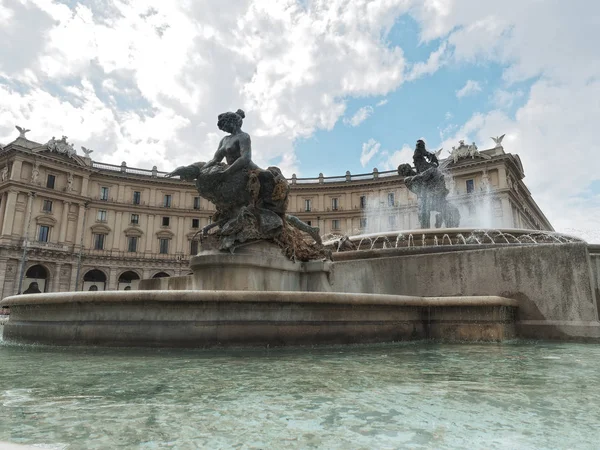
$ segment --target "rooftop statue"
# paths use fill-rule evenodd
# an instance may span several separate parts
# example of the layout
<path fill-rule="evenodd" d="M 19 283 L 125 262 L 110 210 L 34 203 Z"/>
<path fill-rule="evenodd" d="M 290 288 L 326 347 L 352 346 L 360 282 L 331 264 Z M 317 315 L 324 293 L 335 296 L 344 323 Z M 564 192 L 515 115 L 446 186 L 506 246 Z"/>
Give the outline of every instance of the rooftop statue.
<path fill-rule="evenodd" d="M 199 162 L 186 166 L 178 167 L 166 177 L 179 176 L 182 180 L 195 181 L 199 194 L 214 204 L 216 209 L 212 223 L 200 231 L 204 248 L 214 246 L 222 250 L 233 250 L 240 244 L 256 240 L 270 240 L 280 245 L 291 259 L 305 260 L 323 258 L 325 254 L 317 227 L 312 227 L 297 218 L 286 213 L 288 204 L 289 184 L 278 167 L 269 167 L 265 170 L 260 168 L 253 162 L 250 136 L 241 129 L 245 113 L 241 110 L 234 112 L 227 112 L 219 115 L 217 125 L 219 129 L 228 133 L 221 141 L 212 159 L 207 162 Z M 312 239 L 310 243 L 301 232 L 307 233 Z M 217 228 L 216 232 L 208 233 L 212 228 Z"/>
<path fill-rule="evenodd" d="M 431 228 L 430 219 L 430 212 L 437 211 L 435 227 L 439 228 L 444 224 L 447 228 L 459 227 L 460 215 L 458 209 L 447 201 L 448 190 L 446 187 L 443 173 L 438 168 L 439 164 L 436 154 L 426 151 L 424 140 L 418 140 L 413 158 L 415 170 L 408 164 L 401 164 L 398 168 L 399 175 L 404 176 L 406 185 L 409 190 L 417 195 L 419 203 L 419 221 L 422 229 Z"/>
<path fill-rule="evenodd" d="M 502 135 L 497 137 L 491 137 L 495 144 L 495 148 L 501 147 L 502 145 L 502 141 L 505 136 L 505 134 Z"/>
<path fill-rule="evenodd" d="M 477 147 L 474 142 L 470 145 L 465 144 L 464 140 L 459 140 L 459 147 L 452 147 L 452 152 L 450 152 L 450 157 L 455 164 L 458 160 L 470 157 L 473 159 L 476 157 L 479 157 L 485 159 L 491 159 L 490 155 L 484 154 L 479 152 Z M 503 136 L 499 138 L 501 142 Z"/>
<path fill-rule="evenodd" d="M 19 132 L 19 137 L 24 138 L 26 138 L 26 133 L 32 130 L 28 129 L 24 128 L 26 127 L 15 126 L 15 127 Z"/>
<path fill-rule="evenodd" d="M 68 137 L 63 135 L 60 140 L 56 140 L 54 136 L 44 145 L 48 150 L 52 152 L 65 155 L 69 157 L 72 157 L 76 155 L 76 152 L 72 143 L 67 142 Z"/>

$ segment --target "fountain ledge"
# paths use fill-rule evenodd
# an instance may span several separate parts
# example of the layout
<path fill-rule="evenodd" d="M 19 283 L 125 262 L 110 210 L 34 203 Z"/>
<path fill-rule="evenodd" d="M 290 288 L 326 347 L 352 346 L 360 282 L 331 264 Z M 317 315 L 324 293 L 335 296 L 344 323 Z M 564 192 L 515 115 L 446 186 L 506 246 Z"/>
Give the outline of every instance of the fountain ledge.
<path fill-rule="evenodd" d="M 4 340 L 41 344 L 174 347 L 271 346 L 367 343 L 427 339 L 458 341 L 498 341 L 515 338 L 515 317 L 518 301 L 497 296 L 445 297 L 427 297 L 381 294 L 315 292 L 170 290 L 166 291 L 128 291 L 40 294 L 7 297 L 0 304 L 11 307 L 10 319 L 4 328 Z"/>

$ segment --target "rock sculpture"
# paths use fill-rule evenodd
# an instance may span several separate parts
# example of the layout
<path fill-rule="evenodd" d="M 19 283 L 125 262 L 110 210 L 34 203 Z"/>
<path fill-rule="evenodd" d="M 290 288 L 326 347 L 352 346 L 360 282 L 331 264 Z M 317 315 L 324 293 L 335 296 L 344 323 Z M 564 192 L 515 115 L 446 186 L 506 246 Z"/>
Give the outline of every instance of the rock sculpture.
<path fill-rule="evenodd" d="M 246 115 L 241 109 L 235 112 L 226 112 L 218 116 L 218 128 L 228 133 L 221 141 L 213 158 L 207 162 L 200 162 L 180 167 L 169 173 L 167 177 L 179 176 L 182 180 L 195 181 L 199 194 L 214 204 L 216 209 L 212 223 L 201 230 L 201 245 L 205 248 L 215 247 L 221 250 L 233 250 L 241 244 L 257 240 L 270 240 L 280 245 L 291 259 L 305 260 L 322 258 L 327 254 L 322 246 L 318 227 L 312 227 L 293 216 L 286 214 L 288 203 L 289 184 L 278 167 L 269 167 L 265 170 L 258 167 L 251 159 L 251 140 L 249 135 L 241 130 L 243 119 Z M 313 242 L 309 242 L 301 232 L 305 232 L 311 237 Z M 218 229 L 209 234 L 210 229 Z"/>
<path fill-rule="evenodd" d="M 458 209 L 446 200 L 449 192 L 445 185 L 444 175 L 438 168 L 438 162 L 435 154 L 428 152 L 423 141 L 419 140 L 416 147 L 413 158 L 415 170 L 408 164 L 403 164 L 398 167 L 398 174 L 405 177 L 405 183 L 408 189 L 417 195 L 419 203 L 419 222 L 422 229 L 431 228 L 430 212 L 436 211 L 435 227 L 439 228 L 443 225 L 449 228 L 458 227 L 460 222 L 460 215 Z"/>
<path fill-rule="evenodd" d="M 60 140 L 56 140 L 54 136 L 46 143 L 45 147 L 50 151 L 56 153 L 65 155 L 69 157 L 72 157 L 76 155 L 76 152 L 72 143 L 71 144 L 67 142 L 67 136 L 63 135 Z"/>
<path fill-rule="evenodd" d="M 452 147 L 452 151 L 448 153 L 450 153 L 450 157 L 455 164 L 458 160 L 470 157 L 473 159 L 476 157 L 479 157 L 485 159 L 491 159 L 490 155 L 483 154 L 479 152 L 477 147 L 474 142 L 470 145 L 465 144 L 464 140 L 459 140 L 459 147 Z"/>

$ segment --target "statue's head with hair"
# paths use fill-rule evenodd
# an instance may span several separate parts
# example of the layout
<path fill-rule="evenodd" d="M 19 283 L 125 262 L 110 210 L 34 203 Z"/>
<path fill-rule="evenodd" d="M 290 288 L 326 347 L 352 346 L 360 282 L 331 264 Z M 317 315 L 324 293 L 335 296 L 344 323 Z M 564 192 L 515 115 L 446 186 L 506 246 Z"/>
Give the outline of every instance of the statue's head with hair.
<path fill-rule="evenodd" d="M 233 133 L 241 128 L 245 114 L 243 110 L 239 109 L 235 112 L 227 112 L 220 114 L 219 113 L 217 125 L 219 129 L 226 132 Z"/>

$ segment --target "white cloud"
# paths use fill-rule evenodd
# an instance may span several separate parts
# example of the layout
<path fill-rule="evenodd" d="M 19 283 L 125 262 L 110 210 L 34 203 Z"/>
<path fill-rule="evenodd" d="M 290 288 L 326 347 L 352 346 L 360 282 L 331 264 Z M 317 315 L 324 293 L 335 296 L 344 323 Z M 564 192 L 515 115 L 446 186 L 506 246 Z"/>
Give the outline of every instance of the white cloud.
<path fill-rule="evenodd" d="M 491 100 L 494 107 L 502 109 L 509 108 L 518 100 L 524 97 L 525 93 L 523 90 L 519 89 L 515 91 L 510 91 L 502 89 L 497 89 L 493 94 Z"/>
<path fill-rule="evenodd" d="M 372 114 L 374 110 L 372 106 L 367 105 L 367 106 L 362 107 L 358 110 L 356 112 L 350 119 L 345 118 L 344 121 L 345 124 L 355 127 L 363 122 Z"/>
<path fill-rule="evenodd" d="M 596 2 L 570 4 L 559 2 L 523 2 L 519 0 L 508 0 L 502 3 L 465 0 L 459 3 L 429 2 L 416 8 L 416 14 L 423 27 L 422 40 L 441 39 L 448 42 L 452 53 L 452 60 L 462 66 L 466 63 L 496 63 L 505 67 L 503 77 L 507 84 L 506 89 L 496 91 L 492 97 L 493 110 L 475 114 L 443 144 L 446 149 L 455 144 L 457 139 L 476 140 L 481 147 L 493 144 L 489 137 L 507 133 L 503 143 L 506 151 L 519 154 L 525 167 L 527 185 L 535 199 L 557 230 L 570 231 L 600 242 L 597 231 L 600 227 L 600 200 L 588 197 L 587 187 L 600 177 L 594 157 L 598 150 L 596 130 L 600 115 L 600 61 L 595 43 L 600 37 L 596 19 L 600 14 L 600 4 Z M 529 91 L 521 92 L 511 86 L 513 82 L 526 80 L 535 77 Z M 503 111 L 518 99 L 524 102 L 513 118 Z"/>
<path fill-rule="evenodd" d="M 381 145 L 379 142 L 372 138 L 362 145 L 362 150 L 360 160 L 362 167 L 365 167 L 372 158 L 379 152 Z"/>
<path fill-rule="evenodd" d="M 407 80 L 414 80 L 425 75 L 429 75 L 435 72 L 447 62 L 447 45 L 445 42 L 441 44 L 439 48 L 430 54 L 426 62 L 419 62 L 413 65 L 407 77 Z"/>
<path fill-rule="evenodd" d="M 388 103 L 388 99 L 382 99 L 381 101 L 377 102 L 376 107 L 380 107 L 386 105 Z"/>
<path fill-rule="evenodd" d="M 464 86 L 460 89 L 456 91 L 456 97 L 458 98 L 462 98 L 466 96 L 474 94 L 478 92 L 481 92 L 482 89 L 479 82 L 472 80 L 468 80 Z"/>
<path fill-rule="evenodd" d="M 413 165 L 413 157 L 414 149 L 409 146 L 408 144 L 404 144 L 400 150 L 394 151 L 391 155 L 386 152 L 385 159 L 382 160 L 381 163 L 382 170 L 395 170 L 401 164 L 407 163 Z"/>
<path fill-rule="evenodd" d="M 17 88 L 1 80 L 4 91 L 10 91 L 10 103 L 3 103 L 0 108 L 10 121 L 0 128 L 0 141 L 7 142 L 15 138 L 11 128 L 15 119 L 32 129 L 30 136 L 43 142 L 61 130 L 79 145 L 94 146 L 98 158 L 109 159 L 121 154 L 128 154 L 128 164 L 156 165 L 167 170 L 178 164 L 210 158 L 213 151 L 216 116 L 222 111 L 246 109 L 245 129 L 253 136 L 253 158 L 261 165 L 277 159 L 290 170 L 297 171 L 293 143 L 295 139 L 312 135 L 316 129 L 330 130 L 345 112 L 347 97 L 385 96 L 404 81 L 405 64 L 402 50 L 389 44 L 386 36 L 398 16 L 409 11 L 411 1 L 314 0 L 305 4 L 289 0 L 267 3 L 257 0 L 232 0 L 225 11 L 218 2 L 168 2 L 153 0 L 129 3 L 118 0 L 103 2 L 87 1 L 60 3 L 50 0 L 31 0 L 26 3 L 10 0 L 3 2 L 0 14 L 0 42 L 15 42 L 10 46 L 0 46 L 0 76 L 23 84 Z M 81 104 L 96 104 L 102 119 L 91 128 L 84 118 L 88 111 Z M 45 100 L 36 105 L 36 116 L 26 112 L 33 95 L 43 92 Z M 63 110 L 78 116 L 84 122 L 55 120 Z M 92 87 L 75 96 L 69 89 L 80 86 L 85 78 Z M 92 143 L 81 139 L 85 137 L 98 136 Z M 143 132 L 153 144 L 144 144 Z"/>

